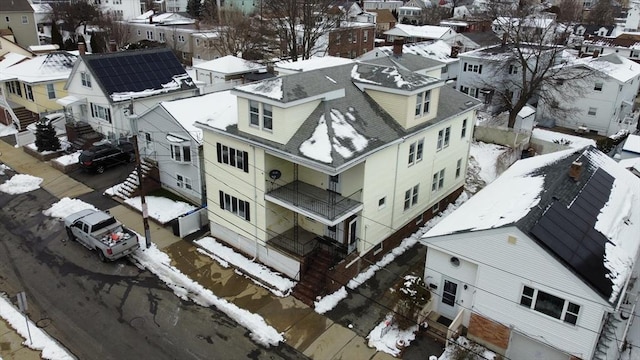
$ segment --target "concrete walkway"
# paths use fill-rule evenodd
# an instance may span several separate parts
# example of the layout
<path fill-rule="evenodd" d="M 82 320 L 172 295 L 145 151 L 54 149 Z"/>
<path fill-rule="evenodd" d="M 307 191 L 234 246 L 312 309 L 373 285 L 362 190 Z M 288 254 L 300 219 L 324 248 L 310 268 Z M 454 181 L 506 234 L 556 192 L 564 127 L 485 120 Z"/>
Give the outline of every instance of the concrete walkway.
<path fill-rule="evenodd" d="M 282 298 L 277 296 L 245 277 L 236 273 L 233 268 L 224 268 L 209 257 L 198 252 L 194 244 L 174 236 L 170 227 L 164 227 L 149 219 L 151 241 L 170 256 L 173 265 L 192 279 L 210 290 L 217 296 L 225 299 L 246 310 L 263 316 L 266 322 L 283 334 L 287 343 L 308 357 L 315 359 L 394 359 L 389 355 L 368 347 L 366 339 L 354 331 L 316 312 L 303 303 L 291 296 Z M 76 181 L 59 171 L 4 142 L 0 141 L 0 161 L 18 172 L 43 178 L 43 188 L 58 198 L 67 197 L 73 198 L 94 190 Z M 109 209 L 110 213 L 136 232 L 144 234 L 142 218 L 140 213 L 124 205 L 119 205 Z M 21 345 L 22 338 L 10 328 L 5 332 L 0 320 L 0 332 L 3 340 L 7 338 L 13 353 L 22 351 L 26 354 L 30 354 L 30 350 Z M 4 359 L 12 359 L 11 355 L 1 354 Z M 35 355 L 25 355 L 24 359 L 31 359 L 31 356 L 39 355 L 36 351 Z M 14 359 L 23 359 L 20 355 Z"/>
<path fill-rule="evenodd" d="M 22 344 L 25 340 L 11 327 L 0 317 L 0 358 L 4 360 L 30 360 L 41 359 L 41 355 L 40 351 L 33 350 Z"/>

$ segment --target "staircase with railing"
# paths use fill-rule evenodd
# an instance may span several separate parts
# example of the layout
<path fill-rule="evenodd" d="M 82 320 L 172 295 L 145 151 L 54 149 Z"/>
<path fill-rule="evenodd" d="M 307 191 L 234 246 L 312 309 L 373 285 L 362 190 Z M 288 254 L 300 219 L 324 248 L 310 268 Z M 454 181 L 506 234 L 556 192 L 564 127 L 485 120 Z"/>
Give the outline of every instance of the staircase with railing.
<path fill-rule="evenodd" d="M 113 187 L 113 196 L 116 196 L 122 199 L 127 199 L 141 195 L 140 194 L 140 184 L 138 174 L 138 170 L 136 167 L 128 176 L 125 181 Z M 144 183 L 144 187 L 146 192 L 156 189 L 160 187 L 158 179 L 159 179 L 159 171 L 156 163 L 147 159 L 142 159 L 140 168 L 142 169 L 142 180 Z"/>

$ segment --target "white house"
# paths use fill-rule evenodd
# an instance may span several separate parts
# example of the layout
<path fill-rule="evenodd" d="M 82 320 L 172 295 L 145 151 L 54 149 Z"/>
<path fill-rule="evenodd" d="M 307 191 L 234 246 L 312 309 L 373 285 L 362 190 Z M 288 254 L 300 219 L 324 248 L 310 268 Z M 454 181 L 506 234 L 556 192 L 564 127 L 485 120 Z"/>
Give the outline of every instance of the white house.
<path fill-rule="evenodd" d="M 112 140 L 132 135 L 136 130 L 129 115 L 142 114 L 160 102 L 197 95 L 198 89 L 170 49 L 152 49 L 150 50 L 130 51 L 89 55 L 83 55 L 77 60 L 65 86 L 68 95 L 56 101 L 65 107 L 70 121 L 87 123 L 96 131 Z"/>
<path fill-rule="evenodd" d="M 336 289 L 370 262 L 378 259 L 435 214 L 457 198 L 462 189 L 473 127 L 479 102 L 444 85 L 442 80 L 392 67 L 360 63 L 353 63 L 292 74 L 236 87 L 230 94 L 237 96 L 237 120 L 218 118 L 196 122 L 203 130 L 208 211 L 212 235 L 288 276 L 301 280 L 293 293 L 310 304 L 323 291 Z"/>
<path fill-rule="evenodd" d="M 110 16 L 114 19 L 123 20 L 128 20 L 137 17 L 141 15 L 142 9 L 141 2 L 138 0 L 122 0 L 102 1 L 99 0 L 95 2 L 99 7 L 102 12 Z"/>
<path fill-rule="evenodd" d="M 374 10 L 379 10 L 386 9 L 391 11 L 396 9 L 402 6 L 404 2 L 400 0 L 363 0 L 363 10 L 367 11 Z"/>
<path fill-rule="evenodd" d="M 229 55 L 216 59 L 198 63 L 192 67 L 196 74 L 196 80 L 205 83 L 205 92 L 210 92 L 230 89 L 245 82 L 245 75 L 256 73 L 266 73 L 267 67 L 258 63 L 245 60 L 232 55 Z"/>
<path fill-rule="evenodd" d="M 193 124 L 197 121 L 206 121 L 210 119 L 225 119 L 233 124 L 237 114 L 236 98 L 227 90 L 223 92 L 170 101 L 164 101 L 140 116 L 137 120 L 139 134 L 138 141 L 141 156 L 152 160 L 158 168 L 161 186 L 198 205 L 206 206 L 206 197 L 204 172 L 203 139 L 202 130 Z"/>
<path fill-rule="evenodd" d="M 630 134 L 625 140 L 620 153 L 620 160 L 629 159 L 636 159 L 640 158 L 640 135 Z"/>
<path fill-rule="evenodd" d="M 594 147 L 579 150 L 571 149 L 518 161 L 492 183 L 475 195 L 426 233 L 421 242 L 427 246 L 425 281 L 434 295 L 433 311 L 447 318 L 458 320 L 467 328 L 467 337 L 511 359 L 618 359 L 626 340 L 637 341 L 628 337 L 628 325 L 638 314 L 633 310 L 638 301 L 640 289 L 638 259 L 640 252 L 640 179 Z"/>
<path fill-rule="evenodd" d="M 405 42 L 410 43 L 431 40 L 441 40 L 451 45 L 452 45 L 457 33 L 452 28 L 444 26 L 425 25 L 421 26 L 401 24 L 396 24 L 395 27 L 383 33 L 387 36 L 387 42 L 392 42 L 398 38 L 402 38 Z"/>
<path fill-rule="evenodd" d="M 594 72 L 593 78 L 557 85 L 552 88 L 546 88 L 542 91 L 571 92 L 578 86 L 588 88 L 580 96 L 563 102 L 564 107 L 577 109 L 569 116 L 554 116 L 550 113 L 549 104 L 542 100 L 539 104 L 536 116 L 537 121 L 553 120 L 557 126 L 561 126 L 583 132 L 589 132 L 607 136 L 612 135 L 621 130 L 635 131 L 638 121 L 638 113 L 634 111 L 634 102 L 640 86 L 640 64 L 613 53 L 604 56 L 575 59 L 566 71 L 571 71 L 574 66 L 577 71 L 590 70 Z"/>

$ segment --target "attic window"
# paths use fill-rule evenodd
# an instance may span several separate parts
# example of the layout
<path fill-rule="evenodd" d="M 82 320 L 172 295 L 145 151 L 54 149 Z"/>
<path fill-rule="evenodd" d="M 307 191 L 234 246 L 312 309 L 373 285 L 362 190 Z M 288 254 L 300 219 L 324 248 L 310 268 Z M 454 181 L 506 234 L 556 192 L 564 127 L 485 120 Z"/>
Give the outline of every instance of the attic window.
<path fill-rule="evenodd" d="M 460 265 L 460 261 L 459 258 L 455 257 L 451 257 L 450 260 L 451 265 L 455 267 L 457 267 Z"/>

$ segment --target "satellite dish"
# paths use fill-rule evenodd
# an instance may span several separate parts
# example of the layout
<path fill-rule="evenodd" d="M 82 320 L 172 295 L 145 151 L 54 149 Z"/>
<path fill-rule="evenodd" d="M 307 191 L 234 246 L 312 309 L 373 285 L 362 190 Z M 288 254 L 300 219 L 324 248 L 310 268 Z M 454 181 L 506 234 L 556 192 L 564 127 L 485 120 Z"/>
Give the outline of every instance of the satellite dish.
<path fill-rule="evenodd" d="M 274 169 L 269 172 L 269 176 L 272 180 L 276 180 L 280 178 L 282 174 L 280 173 L 282 172 L 276 169 Z"/>

